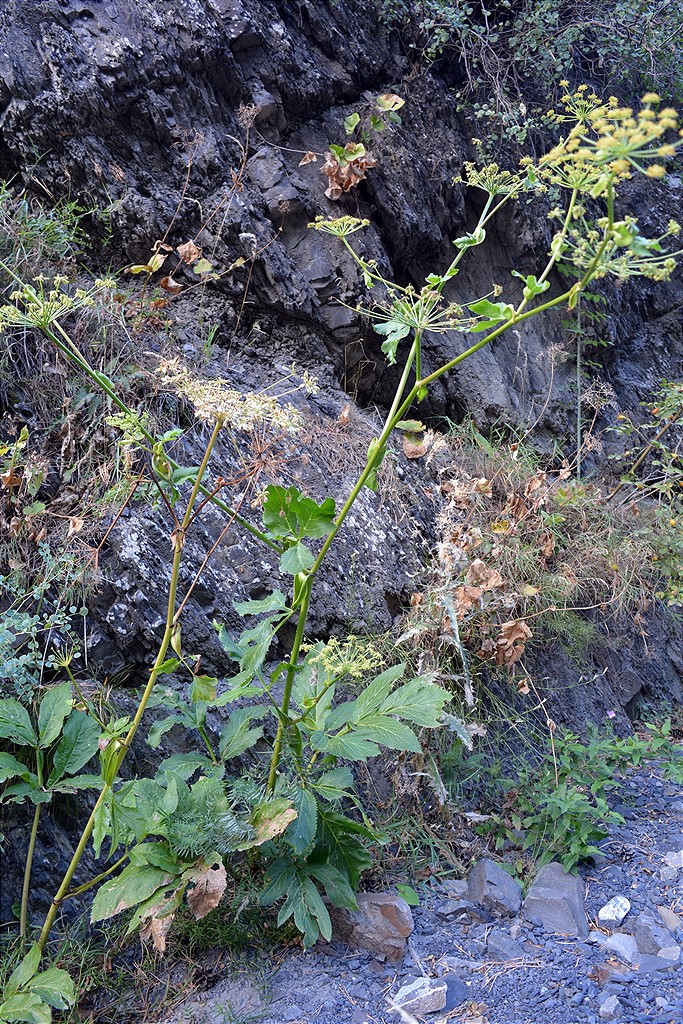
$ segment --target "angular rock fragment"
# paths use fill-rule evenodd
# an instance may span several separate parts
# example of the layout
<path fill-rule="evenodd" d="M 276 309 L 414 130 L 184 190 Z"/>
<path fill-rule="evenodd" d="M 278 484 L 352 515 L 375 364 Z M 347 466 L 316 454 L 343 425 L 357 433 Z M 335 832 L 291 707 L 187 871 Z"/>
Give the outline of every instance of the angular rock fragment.
<path fill-rule="evenodd" d="M 437 1011 L 445 1008 L 447 988 L 446 982 L 442 979 L 421 977 L 403 986 L 391 1001 L 395 1006 L 400 1007 L 408 1013 L 420 1015 Z"/>
<path fill-rule="evenodd" d="M 513 916 L 519 911 L 522 900 L 522 892 L 520 884 L 515 880 L 497 863 L 488 859 L 482 859 L 475 864 L 468 876 L 468 894 L 470 899 L 480 904 L 486 909 L 502 915 Z"/>
<path fill-rule="evenodd" d="M 487 954 L 490 959 L 499 962 L 524 959 L 525 952 L 521 945 L 506 932 L 502 929 L 492 929 L 488 937 L 487 948 Z"/>
<path fill-rule="evenodd" d="M 621 895 L 617 895 L 601 908 L 598 913 L 598 918 L 601 924 L 609 928 L 614 928 L 619 927 L 631 909 L 630 901 L 626 897 Z"/>
<path fill-rule="evenodd" d="M 658 954 L 661 949 L 672 945 L 670 933 L 661 920 L 659 916 L 647 910 L 636 918 L 634 932 L 638 947 L 641 953 Z"/>
<path fill-rule="evenodd" d="M 339 908 L 330 908 L 334 940 L 340 940 L 358 948 L 367 949 L 377 954 L 382 954 L 392 961 L 400 960 L 404 954 L 408 936 L 412 933 L 414 925 L 412 914 L 408 904 L 399 896 L 387 893 L 363 893 L 357 896 L 358 910 L 350 910 Z"/>
<path fill-rule="evenodd" d="M 585 938 L 588 934 L 588 925 L 583 898 L 583 887 L 580 877 L 567 874 L 559 863 L 553 862 L 541 868 L 531 885 L 524 903 L 524 910 L 527 917 L 533 921 L 539 921 L 547 931 Z"/>
<path fill-rule="evenodd" d="M 602 945 L 602 950 L 615 953 L 623 962 L 630 964 L 637 964 L 640 959 L 640 952 L 635 937 L 624 933 L 615 933 Z"/>

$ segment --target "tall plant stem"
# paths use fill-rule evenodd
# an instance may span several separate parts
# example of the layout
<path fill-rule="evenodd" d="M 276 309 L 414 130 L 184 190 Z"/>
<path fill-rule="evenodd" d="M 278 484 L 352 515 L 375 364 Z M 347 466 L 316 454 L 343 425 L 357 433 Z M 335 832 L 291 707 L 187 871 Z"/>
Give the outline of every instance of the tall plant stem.
<path fill-rule="evenodd" d="M 175 530 L 173 539 L 174 551 L 169 586 L 165 629 L 156 658 L 133 720 L 124 739 L 121 743 L 109 772 L 111 781 L 105 783 L 82 833 L 74 854 L 48 912 L 38 942 L 40 949 L 44 949 L 58 912 L 70 889 L 71 882 L 86 848 L 96 822 L 100 808 L 108 797 L 123 761 L 130 748 L 151 696 L 172 639 L 176 624 L 176 601 L 179 573 L 186 530 L 192 518 L 192 512 L 211 453 L 215 445 L 222 423 L 218 421 L 208 442 L 180 528 Z"/>
<path fill-rule="evenodd" d="M 42 805 L 38 803 L 35 808 L 29 842 L 24 873 L 20 913 L 20 936 L 22 940 L 26 938 L 28 925 L 28 904 L 32 866 L 36 840 Z M 38 752 L 39 758 L 37 765 L 37 777 L 39 786 L 42 786 L 42 767 L 40 759 L 40 752 Z"/>

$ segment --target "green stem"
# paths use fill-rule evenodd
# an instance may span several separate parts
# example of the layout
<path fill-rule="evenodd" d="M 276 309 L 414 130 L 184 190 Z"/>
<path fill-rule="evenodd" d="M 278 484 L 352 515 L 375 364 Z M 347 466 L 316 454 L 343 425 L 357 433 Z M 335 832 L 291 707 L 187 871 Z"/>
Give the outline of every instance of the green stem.
<path fill-rule="evenodd" d="M 116 779 L 122 763 L 130 748 L 151 696 L 169 647 L 176 625 L 175 608 L 179 573 L 186 529 L 191 519 L 193 506 L 201 487 L 201 481 L 221 427 L 221 422 L 217 422 L 204 454 L 180 528 L 174 534 L 174 552 L 169 587 L 165 628 L 159 649 L 146 686 L 132 722 L 113 762 L 112 780 Z M 46 917 L 38 942 L 39 948 L 43 950 L 61 905 L 68 893 L 75 873 L 85 850 L 98 816 L 99 810 L 112 788 L 113 783 L 105 783 L 87 822 L 75 851 Z"/>
<path fill-rule="evenodd" d="M 71 898 L 81 894 L 111 875 L 118 867 L 128 859 L 129 853 L 127 852 L 107 869 L 85 883 L 70 891 L 65 895 L 64 899 Z"/>
<path fill-rule="evenodd" d="M 576 366 L 577 407 L 576 430 L 576 447 L 577 451 L 576 460 L 576 475 L 577 481 L 581 481 L 582 447 L 582 384 L 581 371 L 582 349 L 581 324 L 581 300 L 580 296 L 577 305 L 577 343 Z"/>
<path fill-rule="evenodd" d="M 28 918 L 28 904 L 32 864 L 42 804 L 38 803 L 35 808 L 29 842 L 24 873 L 20 913 L 20 939 L 25 939 L 27 934 Z M 41 755 L 39 750 L 36 770 L 38 785 L 43 786 Z"/>
<path fill-rule="evenodd" d="M 283 738 L 288 718 L 292 690 L 298 666 L 298 659 L 304 636 L 306 622 L 312 591 L 313 577 L 316 569 L 314 565 L 305 584 L 305 589 L 301 601 L 298 621 L 290 657 L 280 708 L 279 720 L 271 758 L 267 787 L 267 792 L 272 793 L 275 787 L 278 769 L 282 751 Z"/>

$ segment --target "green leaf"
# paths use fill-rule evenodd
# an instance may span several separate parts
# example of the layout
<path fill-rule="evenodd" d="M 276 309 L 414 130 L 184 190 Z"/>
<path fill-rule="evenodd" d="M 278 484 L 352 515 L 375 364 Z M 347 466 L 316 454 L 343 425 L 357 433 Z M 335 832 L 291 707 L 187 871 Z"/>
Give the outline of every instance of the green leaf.
<path fill-rule="evenodd" d="M 365 737 L 390 749 L 411 751 L 415 753 L 420 753 L 422 748 L 414 732 L 406 725 L 387 715 L 376 714 L 364 717 L 362 728 L 354 731 L 351 736 L 359 732 Z"/>
<path fill-rule="evenodd" d="M 65 724 L 62 736 L 53 756 L 53 767 L 47 782 L 48 788 L 63 776 L 76 774 L 97 753 L 100 734 L 100 728 L 97 722 L 83 711 L 73 711 Z"/>
<path fill-rule="evenodd" d="M 300 541 L 283 553 L 280 559 L 280 567 L 282 571 L 291 575 L 295 576 L 300 572 L 307 570 L 315 563 L 315 557 L 309 548 Z"/>
<path fill-rule="evenodd" d="M 172 755 L 164 760 L 160 765 L 156 775 L 157 782 L 163 780 L 164 776 L 174 775 L 186 782 L 198 769 L 206 771 L 215 767 L 208 757 L 199 754 L 189 753 L 181 753 Z"/>
<path fill-rule="evenodd" d="M 17 995 L 13 995 L 0 1004 L 0 1020 L 3 1024 L 13 1022 L 28 1022 L 28 1024 L 51 1024 L 51 1011 L 44 1001 L 36 994 L 30 993 L 23 993 Z"/>
<path fill-rule="evenodd" d="M 403 676 L 406 667 L 403 662 L 388 668 L 375 678 L 357 698 L 355 702 L 357 711 L 354 721 L 360 723 L 366 715 L 377 710 L 393 688 L 395 681 Z"/>
<path fill-rule="evenodd" d="M 381 346 L 382 351 L 387 355 L 387 360 L 390 365 L 396 364 L 396 355 L 399 343 L 403 339 L 410 333 L 411 327 L 403 322 L 392 319 L 382 322 L 375 323 L 373 326 L 374 331 L 379 334 L 386 337 Z"/>
<path fill-rule="evenodd" d="M 12 698 L 0 699 L 0 738 L 6 738 L 18 746 L 27 745 L 37 747 L 37 739 L 27 711 L 18 701 Z"/>
<path fill-rule="evenodd" d="M 174 875 L 166 871 L 151 865 L 140 865 L 128 864 L 118 876 L 103 883 L 94 897 L 91 913 L 91 923 L 108 919 L 125 910 L 138 904 L 169 883 Z"/>
<path fill-rule="evenodd" d="M 203 257 L 202 256 L 193 266 L 193 272 L 198 275 L 208 274 L 213 271 L 213 266 L 210 261 Z"/>
<path fill-rule="evenodd" d="M 356 111 L 344 118 L 344 128 L 347 135 L 351 135 L 360 121 L 360 116 Z"/>
<path fill-rule="evenodd" d="M 302 855 L 311 847 L 315 838 L 317 826 L 317 801 L 309 790 L 300 787 L 292 799 L 298 816 L 289 826 L 284 835 L 285 840 L 294 850 L 297 854 Z"/>
<path fill-rule="evenodd" d="M 415 420 L 402 420 L 395 424 L 395 429 L 412 433 L 421 433 L 426 430 L 426 426 L 421 421 Z"/>
<path fill-rule="evenodd" d="M 473 303 L 468 304 L 468 308 L 476 315 L 486 317 L 486 321 L 475 325 L 469 329 L 474 332 L 486 330 L 503 322 L 510 321 L 514 315 L 514 306 L 504 303 L 491 303 L 488 299 L 483 299 Z"/>
<path fill-rule="evenodd" d="M 296 872 L 293 884 L 278 915 L 278 925 L 282 924 L 292 916 L 296 926 L 303 935 L 304 946 L 308 948 L 315 942 L 320 934 L 329 942 L 331 938 L 331 924 L 328 911 L 312 879 L 300 870 Z"/>
<path fill-rule="evenodd" d="M 154 842 L 152 843 L 142 843 L 135 846 L 130 852 L 130 863 L 139 866 L 148 864 L 161 869 L 171 874 L 180 874 L 183 866 L 176 855 L 165 843 Z"/>
<path fill-rule="evenodd" d="M 397 715 L 418 725 L 436 728 L 441 724 L 440 717 L 443 706 L 450 698 L 449 693 L 444 689 L 429 682 L 429 677 L 417 677 L 400 687 L 384 699 L 379 709 L 384 714 Z"/>
<path fill-rule="evenodd" d="M 362 872 L 372 867 L 372 859 L 363 845 L 360 837 L 376 841 L 378 836 L 364 826 L 328 808 L 324 805 L 318 805 L 318 830 L 316 841 L 315 856 L 324 856 L 327 861 L 335 866 L 348 880 L 353 890 L 357 888 Z"/>
<path fill-rule="evenodd" d="M 263 733 L 263 727 L 250 728 L 250 723 L 252 719 L 264 717 L 269 710 L 265 707 L 258 708 L 248 707 L 233 711 L 219 738 L 219 757 L 224 761 L 238 756 L 251 747 L 260 739 Z"/>
<path fill-rule="evenodd" d="M 307 866 L 308 873 L 323 885 L 324 890 L 329 899 L 335 906 L 353 910 L 358 909 L 356 898 L 353 890 L 350 885 L 347 877 L 333 865 L 329 863 L 319 863 L 308 861 Z"/>
<path fill-rule="evenodd" d="M 42 790 L 38 783 L 37 776 L 31 773 L 26 781 L 11 784 L 4 789 L 2 796 L 2 802 L 7 803 L 22 803 L 27 796 L 34 804 L 50 802 L 51 794 Z"/>
<path fill-rule="evenodd" d="M 546 291 L 550 286 L 549 281 L 539 282 L 534 275 L 525 276 L 515 270 L 512 271 L 513 276 L 519 278 L 525 282 L 523 293 L 525 299 L 529 300 L 537 295 Z"/>
<path fill-rule="evenodd" d="M 290 889 L 296 877 L 296 870 L 290 859 L 282 857 L 275 860 L 269 867 L 265 876 L 266 886 L 260 895 L 259 900 L 262 906 L 270 906 L 285 895 Z"/>
<path fill-rule="evenodd" d="M 410 907 L 415 907 L 419 905 L 420 901 L 419 894 L 411 886 L 397 882 L 396 887 L 399 894 Z"/>
<path fill-rule="evenodd" d="M 347 795 L 348 790 L 352 789 L 354 784 L 354 779 L 351 770 L 347 767 L 338 767 L 323 774 L 314 784 L 314 788 L 320 796 L 329 801 L 336 801 L 341 799 Z"/>
<path fill-rule="evenodd" d="M 4 783 L 7 779 L 18 776 L 28 783 L 30 778 L 34 777 L 28 767 L 12 755 L 8 753 L 0 753 L 0 783 Z"/>
<path fill-rule="evenodd" d="M 87 774 L 63 779 L 56 783 L 51 788 L 51 792 L 70 793 L 74 793 L 86 789 L 101 789 L 103 785 L 103 780 L 101 776 L 91 774 Z"/>
<path fill-rule="evenodd" d="M 56 967 L 51 967 L 38 974 L 30 981 L 29 986 L 31 992 L 56 1009 L 66 1009 L 75 1002 L 76 996 L 73 980 L 66 971 Z"/>
<path fill-rule="evenodd" d="M 329 736 L 323 732 L 315 732 L 310 736 L 311 747 L 350 760 L 364 761 L 381 753 L 380 749 L 374 741 L 360 731 L 354 731 L 335 736 Z"/>
<path fill-rule="evenodd" d="M 473 739 L 464 722 L 459 718 L 450 714 L 443 713 L 442 718 L 443 724 L 452 732 L 454 732 L 469 750 L 473 749 Z"/>
<path fill-rule="evenodd" d="M 146 743 L 153 749 L 157 749 L 163 736 L 174 727 L 174 725 L 182 723 L 183 719 L 178 715 L 171 715 L 163 719 L 157 720 L 152 724 L 146 739 Z"/>
<path fill-rule="evenodd" d="M 40 962 L 42 954 L 41 950 L 37 943 L 34 943 L 29 951 L 12 973 L 9 978 L 5 987 L 6 992 L 13 995 L 21 988 L 25 987 L 37 972 Z"/>
<path fill-rule="evenodd" d="M 181 664 L 181 660 L 178 658 L 168 658 L 159 667 L 157 674 L 158 676 L 166 674 L 173 674 Z"/>
<path fill-rule="evenodd" d="M 39 743 L 42 748 L 48 747 L 56 740 L 60 733 L 65 720 L 70 712 L 73 705 L 70 682 L 66 682 L 50 688 L 42 699 L 40 705 L 38 725 Z"/>
<path fill-rule="evenodd" d="M 332 529 L 336 512 L 336 506 L 333 498 L 327 498 L 319 505 L 312 499 L 303 496 L 295 486 L 285 488 L 275 485 L 269 485 L 266 490 L 266 498 L 263 510 L 264 525 L 276 536 L 283 537 L 291 536 L 297 539 L 304 537 L 316 538 L 324 536 Z"/>
<path fill-rule="evenodd" d="M 460 250 L 481 244 L 486 239 L 486 232 L 484 228 L 480 227 L 473 232 L 466 234 L 453 240 L 454 246 Z"/>
<path fill-rule="evenodd" d="M 285 597 L 278 588 L 264 598 L 259 600 L 250 600 L 242 602 L 233 602 L 233 606 L 239 615 L 245 616 L 271 612 L 284 612 L 289 610 L 287 606 Z"/>
<path fill-rule="evenodd" d="M 217 678 L 206 675 L 194 675 L 190 693 L 190 697 L 193 703 L 201 701 L 207 703 L 212 702 L 216 696 Z"/>

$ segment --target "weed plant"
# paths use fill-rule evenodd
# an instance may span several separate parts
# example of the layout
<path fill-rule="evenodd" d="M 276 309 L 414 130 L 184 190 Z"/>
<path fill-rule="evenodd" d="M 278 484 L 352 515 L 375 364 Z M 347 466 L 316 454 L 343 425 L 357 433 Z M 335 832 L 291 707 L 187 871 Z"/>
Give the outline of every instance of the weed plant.
<path fill-rule="evenodd" d="M 0 312 L 0 328 L 5 335 L 38 335 L 103 395 L 130 459 L 131 490 L 154 498 L 166 518 L 169 540 L 167 611 L 158 650 L 134 714 L 116 717 L 80 690 L 75 675 L 42 687 L 30 709 L 11 696 L 0 701 L 0 732 L 10 748 L 0 754 L 4 801 L 35 805 L 33 837 L 40 825 L 40 807 L 65 785 L 93 790 L 92 808 L 37 939 L 6 982 L 0 1017 L 43 1022 L 75 1001 L 74 981 L 59 967 L 42 968 L 64 900 L 93 891 L 92 924 L 129 912 L 128 928 L 164 951 L 174 918 L 184 906 L 200 921 L 218 906 L 228 887 L 228 869 L 247 872 L 264 866 L 260 903 L 279 906 L 278 925 L 292 920 L 307 945 L 332 932 L 324 895 L 335 905 L 352 909 L 362 873 L 373 864 L 369 851 L 381 839 L 357 790 L 354 772 L 385 749 L 424 757 L 421 737 L 431 730 L 450 729 L 466 743 L 470 737 L 464 723 L 444 708 L 451 699 L 438 665 L 409 674 L 405 663 L 381 667 L 353 646 L 307 639 L 307 622 L 319 571 L 363 488 L 377 492 L 379 471 L 396 430 L 413 449 L 424 444 L 425 425 L 409 417 L 436 381 L 500 336 L 538 314 L 560 307 L 574 308 L 591 280 L 607 275 L 667 280 L 676 261 L 664 252 L 665 237 L 643 237 L 634 219 L 618 215 L 617 188 L 634 173 L 665 175 L 662 160 L 682 146 L 675 114 L 650 93 L 637 113 L 581 89 L 564 95 L 557 145 L 534 165 L 528 160 L 516 174 L 493 165 L 465 168 L 467 182 L 486 196 L 477 224 L 453 242 L 457 253 L 444 273 L 431 273 L 421 288 L 389 282 L 363 254 L 356 235 L 367 225 L 355 218 L 319 219 L 311 226 L 345 248 L 359 267 L 368 291 L 362 310 L 382 338 L 387 361 L 403 369 L 382 429 L 371 441 L 359 476 L 340 508 L 331 496 L 317 503 L 292 486 L 269 483 L 244 504 L 258 472 L 254 463 L 228 481 L 214 469 L 217 440 L 227 433 L 239 444 L 256 428 L 263 445 L 300 428 L 301 414 L 269 393 L 241 393 L 224 380 L 202 381 L 175 360 L 159 366 L 166 387 L 193 406 L 204 448 L 197 467 L 177 463 L 178 428 L 157 432 L 145 411 L 131 405 L 106 370 L 93 367 L 76 326 L 115 294 L 115 281 L 78 289 L 62 279 L 28 282 L 3 260 L 0 267 L 16 286 Z M 566 558 L 568 519 L 589 514 L 570 500 L 560 512 L 555 484 L 539 469 L 512 493 L 505 521 L 491 522 L 491 550 L 483 549 L 483 534 L 454 529 L 442 554 L 449 574 L 441 599 L 440 628 L 460 657 L 467 703 L 472 686 L 462 637 L 473 620 L 480 622 L 483 655 L 510 669 L 520 661 L 531 630 L 517 604 L 538 597 L 537 588 L 513 577 L 519 538 L 528 529 L 543 544 L 544 573 L 554 557 Z M 237 638 L 217 622 L 218 637 L 236 670 L 227 680 L 202 673 L 199 651 L 187 651 L 182 636 L 182 612 L 207 560 L 228 529 L 240 527 L 277 556 L 285 586 L 234 606 L 249 622 Z M 512 272 L 524 282 L 521 302 L 505 302 L 502 286 L 492 283 L 486 294 L 456 299 L 453 287 L 463 258 L 486 240 L 487 225 L 503 205 L 550 185 L 566 194 L 549 254 L 539 274 Z M 163 760 L 153 778 L 123 775 L 122 768 L 142 723 L 152 741 L 171 728 L 183 729 L 193 738 L 186 752 Z M 187 541 L 210 503 L 226 523 L 188 588 L 180 590 Z M 426 333 L 476 334 L 479 338 L 439 367 L 426 370 L 421 349 Z M 597 577 L 611 551 L 602 552 L 579 578 L 579 586 L 604 602 L 624 600 L 618 565 L 605 590 Z M 486 512 L 500 482 L 486 477 L 449 485 L 454 508 L 481 493 Z M 145 279 L 138 302 L 148 303 L 146 287 L 168 257 L 167 242 L 156 246 L 147 263 L 128 268 Z M 560 258 L 571 261 L 581 275 L 568 289 L 548 297 L 551 273 Z M 214 273 L 185 242 L 176 252 L 210 281 Z M 25 869 L 21 931 L 28 937 L 31 849 Z M 209 709 L 230 707 L 230 715 L 217 736 L 206 727 Z M 94 877 L 83 878 L 82 855 L 91 845 L 100 870 Z M 587 219 L 587 201 L 603 203 L 603 217 Z M 272 668 L 271 651 L 279 644 L 287 654 Z M 469 561 L 462 587 L 447 591 Z M 489 562 L 499 556 L 509 580 Z M 85 730 L 87 742 L 74 741 Z"/>

